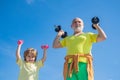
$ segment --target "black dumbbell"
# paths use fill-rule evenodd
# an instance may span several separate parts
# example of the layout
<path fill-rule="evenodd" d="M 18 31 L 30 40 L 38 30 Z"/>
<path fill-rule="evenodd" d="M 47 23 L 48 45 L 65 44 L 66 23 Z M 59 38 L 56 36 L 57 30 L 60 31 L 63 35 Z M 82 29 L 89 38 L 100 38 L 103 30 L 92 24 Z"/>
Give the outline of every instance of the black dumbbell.
<path fill-rule="evenodd" d="M 95 16 L 95 17 L 92 18 L 91 23 L 92 21 L 92 28 L 95 29 L 96 29 L 93 25 L 94 24 L 98 24 L 100 20 L 99 19 L 99 18 Z"/>
<path fill-rule="evenodd" d="M 55 31 L 58 32 L 61 30 L 61 26 L 59 25 L 56 26 L 55 24 Z M 65 33 L 60 37 L 63 38 L 67 37 L 67 32 L 63 32 Z"/>

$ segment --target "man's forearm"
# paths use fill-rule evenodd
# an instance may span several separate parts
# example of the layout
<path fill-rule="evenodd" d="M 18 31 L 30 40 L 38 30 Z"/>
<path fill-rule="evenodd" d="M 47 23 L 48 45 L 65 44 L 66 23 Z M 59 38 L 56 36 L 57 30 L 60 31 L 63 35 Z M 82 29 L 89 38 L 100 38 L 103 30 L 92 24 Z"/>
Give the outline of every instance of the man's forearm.
<path fill-rule="evenodd" d="M 98 42 L 101 41 L 105 40 L 107 37 L 105 33 L 102 28 L 98 25 L 98 27 L 96 28 L 98 32 L 98 39 L 97 40 Z"/>
<path fill-rule="evenodd" d="M 53 44 L 53 48 L 57 48 L 60 47 L 60 36 L 57 35 L 54 40 Z"/>

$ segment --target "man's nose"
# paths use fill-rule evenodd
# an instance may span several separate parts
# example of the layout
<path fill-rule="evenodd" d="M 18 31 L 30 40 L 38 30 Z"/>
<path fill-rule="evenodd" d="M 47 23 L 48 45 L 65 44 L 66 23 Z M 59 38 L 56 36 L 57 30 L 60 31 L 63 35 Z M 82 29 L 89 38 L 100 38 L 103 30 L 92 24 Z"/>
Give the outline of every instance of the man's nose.
<path fill-rule="evenodd" d="M 78 25 L 80 25 L 80 23 L 78 22 L 75 23 Z"/>
<path fill-rule="evenodd" d="M 76 22 L 77 25 L 79 22 Z"/>

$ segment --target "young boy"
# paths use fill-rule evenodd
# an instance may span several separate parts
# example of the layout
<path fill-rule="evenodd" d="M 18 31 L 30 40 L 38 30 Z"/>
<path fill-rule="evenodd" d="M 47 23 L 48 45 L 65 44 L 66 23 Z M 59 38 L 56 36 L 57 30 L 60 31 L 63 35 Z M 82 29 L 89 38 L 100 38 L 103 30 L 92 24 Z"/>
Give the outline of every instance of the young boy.
<path fill-rule="evenodd" d="M 36 62 L 37 54 L 38 54 L 37 50 L 36 50 L 33 48 L 28 48 L 28 49 L 24 51 L 24 60 L 21 59 L 20 53 L 21 47 L 23 43 L 24 42 L 20 42 L 18 45 L 16 52 L 17 64 L 18 64 L 20 68 L 20 72 L 19 75 L 18 80 L 38 80 L 38 74 L 40 69 L 43 65 L 43 64 L 46 59 L 46 52 L 47 48 L 44 47 L 43 50 L 43 58 L 41 60 L 37 61 Z"/>

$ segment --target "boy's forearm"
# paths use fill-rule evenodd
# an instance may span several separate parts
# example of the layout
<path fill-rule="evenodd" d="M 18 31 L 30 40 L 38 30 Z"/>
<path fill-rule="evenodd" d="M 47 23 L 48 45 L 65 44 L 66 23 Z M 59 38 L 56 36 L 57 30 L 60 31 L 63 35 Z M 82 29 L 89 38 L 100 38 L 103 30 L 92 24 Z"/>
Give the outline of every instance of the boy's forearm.
<path fill-rule="evenodd" d="M 46 59 L 46 55 L 47 51 L 45 49 L 43 52 L 43 56 L 42 60 L 43 64 Z"/>
<path fill-rule="evenodd" d="M 44 51 L 43 56 L 45 60 L 46 58 L 46 56 L 47 50 L 44 49 Z"/>
<path fill-rule="evenodd" d="M 17 60 L 21 58 L 20 54 L 21 46 L 22 45 L 18 45 L 17 48 L 16 52 L 16 56 Z"/>

